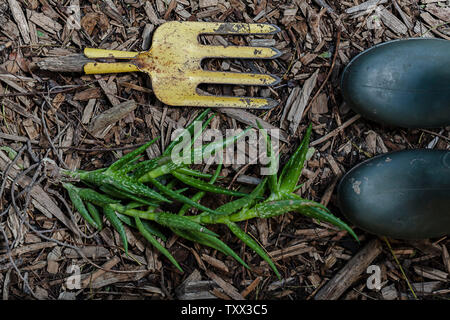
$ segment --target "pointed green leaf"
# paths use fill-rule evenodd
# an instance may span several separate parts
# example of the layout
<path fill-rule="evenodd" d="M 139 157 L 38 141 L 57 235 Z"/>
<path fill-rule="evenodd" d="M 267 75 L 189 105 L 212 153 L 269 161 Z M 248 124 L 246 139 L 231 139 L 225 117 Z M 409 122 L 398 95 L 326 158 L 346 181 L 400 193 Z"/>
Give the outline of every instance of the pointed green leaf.
<path fill-rule="evenodd" d="M 185 184 L 200 190 L 208 192 L 227 195 L 240 197 L 247 196 L 248 194 L 227 189 L 210 184 L 203 181 L 183 174 L 176 171 L 170 173 L 176 178 Z"/>
<path fill-rule="evenodd" d="M 160 156 L 153 159 L 147 160 L 142 161 L 131 166 L 127 172 L 131 172 L 130 176 L 134 179 L 138 179 L 146 173 L 152 170 L 153 170 L 159 166 L 170 161 L 170 158 Z"/>
<path fill-rule="evenodd" d="M 232 222 L 227 222 L 225 223 L 233 233 L 234 234 L 245 243 L 252 249 L 262 258 L 266 261 L 275 273 L 280 280 L 281 276 L 273 262 L 270 257 L 260 245 L 252 238 L 242 230 L 239 227 L 236 223 Z"/>
<path fill-rule="evenodd" d="M 104 176 L 102 180 L 102 185 L 108 185 L 113 187 L 116 189 L 138 196 L 146 197 L 157 200 L 170 203 L 171 201 L 154 190 L 153 190 L 142 183 L 134 180 L 128 176 L 119 176 L 113 173 Z"/>
<path fill-rule="evenodd" d="M 205 159 L 206 155 L 212 155 L 233 143 L 246 134 L 251 128 L 246 128 L 246 129 L 235 135 L 222 140 L 212 142 L 204 146 L 198 147 L 193 149 L 193 151 L 190 156 L 183 156 L 178 162 L 186 164 L 194 163 L 194 159 Z"/>
<path fill-rule="evenodd" d="M 157 249 L 172 262 L 179 271 L 183 272 L 182 268 L 181 267 L 175 259 L 166 248 L 161 245 L 148 231 L 144 226 L 140 218 L 136 217 L 135 218 L 135 222 L 138 229 L 141 234 Z"/>
<path fill-rule="evenodd" d="M 126 233 L 124 227 L 122 223 L 116 214 L 114 209 L 113 209 L 109 206 L 105 206 L 104 208 L 103 206 L 103 211 L 106 217 L 111 224 L 117 232 L 118 232 L 123 244 L 125 253 L 128 254 L 128 243 Z"/>
<path fill-rule="evenodd" d="M 208 246 L 223 253 L 224 254 L 232 257 L 248 269 L 250 268 L 234 251 L 223 242 L 219 239 L 203 233 L 194 233 L 190 231 L 177 229 L 172 229 L 172 231 L 181 237 L 194 242 L 197 242 L 203 245 Z"/>
<path fill-rule="evenodd" d="M 215 211 L 217 211 L 221 214 L 217 215 L 212 215 L 207 212 L 202 212 L 200 215 L 202 221 L 209 221 L 209 223 L 214 223 L 220 220 L 224 216 L 226 216 L 235 213 L 239 210 L 251 207 L 255 204 L 256 200 L 264 194 L 266 182 L 267 182 L 267 177 L 261 181 L 261 182 L 250 194 L 245 197 L 240 198 L 229 202 L 217 208 Z"/>
<path fill-rule="evenodd" d="M 192 200 L 191 199 L 168 188 L 155 179 L 151 178 L 149 182 L 152 184 L 163 193 L 169 196 L 174 199 L 186 204 L 188 204 L 203 211 L 206 211 L 214 214 L 217 212 L 213 210 Z"/>
<path fill-rule="evenodd" d="M 92 189 L 86 188 L 80 188 L 78 193 L 83 200 L 90 202 L 98 206 L 104 206 L 108 204 L 121 202 L 120 201 L 109 197 L 96 191 Z"/>
<path fill-rule="evenodd" d="M 154 207 L 158 207 L 158 204 L 155 203 L 141 196 L 136 196 L 133 194 L 123 190 L 119 190 L 110 185 L 105 185 L 100 187 L 100 190 L 112 196 L 117 197 L 121 199 L 125 199 L 135 201 L 140 203 L 146 205 Z"/>
<path fill-rule="evenodd" d="M 186 217 L 177 215 L 171 213 L 163 212 L 159 212 L 154 214 L 154 220 L 158 223 L 167 227 L 193 231 L 208 234 L 212 236 L 219 236 L 213 232 L 201 225 L 193 221 Z"/>
<path fill-rule="evenodd" d="M 109 166 L 108 171 L 116 171 L 130 162 L 143 152 L 152 144 L 160 137 L 158 137 L 148 142 L 122 157 L 115 162 L 111 165 Z"/>
<path fill-rule="evenodd" d="M 266 153 L 270 160 L 269 165 L 270 168 L 276 168 L 268 177 L 269 187 L 272 193 L 278 193 L 279 191 L 279 186 L 277 180 L 278 158 L 279 157 L 275 155 L 272 145 L 271 140 L 267 133 L 267 130 L 262 127 L 258 120 L 256 120 L 258 127 L 264 138 L 266 142 Z"/>
<path fill-rule="evenodd" d="M 220 172 L 222 168 L 222 164 L 219 164 L 216 169 L 209 182 L 211 185 L 218 179 Z M 191 200 L 195 202 L 199 202 L 201 199 L 206 193 L 203 191 L 198 191 L 192 198 L 191 196 Z M 178 215 L 184 215 L 191 207 L 191 205 L 187 204 L 183 204 L 182 208 L 179 210 Z"/>
<path fill-rule="evenodd" d="M 151 170 L 143 173 L 143 174 L 139 176 L 138 181 L 144 183 L 148 182 L 152 179 L 154 179 L 169 173 L 180 168 L 184 167 L 185 165 L 183 162 L 179 163 L 174 163 L 174 162 L 170 160 L 170 161 Z"/>
<path fill-rule="evenodd" d="M 69 183 L 63 183 L 63 187 L 68 191 L 69 197 L 71 201 L 75 208 L 86 221 L 87 222 L 91 225 L 97 229 L 100 229 L 101 227 L 97 222 L 90 214 L 86 208 L 82 199 L 82 198 L 79 193 L 81 189 L 76 187 Z"/>
<path fill-rule="evenodd" d="M 194 128 L 195 122 L 202 121 L 206 118 L 211 109 L 207 108 L 188 125 L 184 130 L 187 130 L 191 136 L 194 134 Z M 164 156 L 168 156 L 172 150 L 175 146 L 175 145 L 179 143 L 181 139 L 181 135 L 179 137 L 171 142 L 164 152 Z"/>
<path fill-rule="evenodd" d="M 291 157 L 290 159 L 283 169 L 278 182 L 280 186 L 280 191 L 287 193 L 291 193 L 295 188 L 301 175 L 308 150 L 309 142 L 312 130 L 312 125 L 309 125 L 308 129 L 302 142 L 299 147 Z"/>
<path fill-rule="evenodd" d="M 206 173 L 205 173 L 185 167 L 181 167 L 181 168 L 176 169 L 176 171 L 185 175 L 192 176 L 200 178 L 209 179 L 214 175 Z"/>
<path fill-rule="evenodd" d="M 344 222 L 332 214 L 318 208 L 312 207 L 305 207 L 303 208 L 299 208 L 297 211 L 302 214 L 306 215 L 312 218 L 316 219 L 320 221 L 327 222 L 338 227 L 343 230 L 345 230 L 358 242 L 360 241 L 359 240 L 357 236 L 353 230 Z"/>
<path fill-rule="evenodd" d="M 141 220 L 144 227 L 147 231 L 148 232 L 154 236 L 155 236 L 162 239 L 163 241 L 167 241 L 167 238 L 158 228 L 147 221 L 143 221 Z M 127 225 L 133 228 L 137 228 L 134 218 L 126 215 L 122 214 L 116 212 L 116 214 L 122 222 L 123 222 Z"/>
<path fill-rule="evenodd" d="M 252 209 L 255 213 L 256 217 L 261 218 L 269 218 L 277 216 L 283 214 L 287 212 L 296 210 L 300 208 L 307 207 L 318 207 L 322 209 L 326 209 L 324 206 L 314 201 L 303 199 L 297 199 L 295 200 L 285 200 L 269 201 L 257 204 Z"/>
<path fill-rule="evenodd" d="M 98 210 L 92 203 L 88 202 L 86 204 L 88 211 L 96 223 L 98 227 L 98 230 L 101 231 L 103 227 L 103 223 L 102 218 Z"/>

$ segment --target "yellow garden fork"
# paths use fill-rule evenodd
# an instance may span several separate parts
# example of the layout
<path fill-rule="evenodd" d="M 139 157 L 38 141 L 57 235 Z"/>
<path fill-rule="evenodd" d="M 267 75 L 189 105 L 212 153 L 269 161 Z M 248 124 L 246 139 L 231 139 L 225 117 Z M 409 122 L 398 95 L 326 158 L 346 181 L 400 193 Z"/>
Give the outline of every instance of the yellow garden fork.
<path fill-rule="evenodd" d="M 212 84 L 259 85 L 271 86 L 279 83 L 280 79 L 275 75 L 230 72 L 208 71 L 202 69 L 201 62 L 203 58 L 255 58 L 272 59 L 277 57 L 281 54 L 276 48 L 240 46 L 216 46 L 200 44 L 198 38 L 200 34 L 244 35 L 251 34 L 273 34 L 280 31 L 278 27 L 268 24 L 226 23 L 192 22 L 168 22 L 161 25 L 154 33 L 150 50 L 145 52 L 133 52 L 87 48 L 83 51 L 86 57 L 94 59 L 105 58 L 126 59 L 126 62 L 89 62 L 84 67 L 85 74 L 95 74 L 140 71 L 145 72 L 151 77 L 153 90 L 157 98 L 165 104 L 173 106 L 193 106 L 250 108 L 269 109 L 279 104 L 274 100 L 265 98 L 219 96 L 198 94 L 196 90 L 199 84 L 205 83 Z"/>

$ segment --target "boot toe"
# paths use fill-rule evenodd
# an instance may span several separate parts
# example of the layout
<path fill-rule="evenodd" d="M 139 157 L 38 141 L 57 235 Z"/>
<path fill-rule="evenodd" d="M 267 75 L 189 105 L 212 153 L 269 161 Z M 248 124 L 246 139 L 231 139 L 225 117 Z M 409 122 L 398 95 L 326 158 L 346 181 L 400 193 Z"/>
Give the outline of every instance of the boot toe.
<path fill-rule="evenodd" d="M 450 150 L 409 150 L 389 153 L 377 156 L 362 163 L 351 169 L 342 179 L 338 187 L 338 199 L 340 208 L 345 217 L 356 226 L 371 233 L 398 239 L 422 239 L 439 237 L 450 233 Z"/>
<path fill-rule="evenodd" d="M 417 38 L 419 39 L 396 40 L 380 44 L 365 51 L 355 57 L 346 67 L 341 78 L 341 89 L 345 100 L 353 110 L 374 121 L 396 126 L 413 128 L 438 127 L 450 125 L 450 41 L 438 39 Z"/>

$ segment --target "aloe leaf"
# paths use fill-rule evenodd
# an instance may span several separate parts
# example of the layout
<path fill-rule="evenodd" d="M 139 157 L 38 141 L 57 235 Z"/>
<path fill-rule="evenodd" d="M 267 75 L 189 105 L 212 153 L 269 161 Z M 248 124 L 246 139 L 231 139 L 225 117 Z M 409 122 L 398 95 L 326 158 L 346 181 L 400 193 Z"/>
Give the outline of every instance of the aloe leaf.
<path fill-rule="evenodd" d="M 202 233 L 194 233 L 189 231 L 177 229 L 172 229 L 172 231 L 181 237 L 194 242 L 197 242 L 206 246 L 208 246 L 223 253 L 224 254 L 232 257 L 248 269 L 250 268 L 231 248 L 218 238 Z"/>
<path fill-rule="evenodd" d="M 358 242 L 360 241 L 357 236 L 351 228 L 344 222 L 332 214 L 327 208 L 323 206 L 317 207 L 312 207 L 309 206 L 305 207 L 301 207 L 295 210 L 296 211 L 308 217 L 316 219 L 320 221 L 327 222 L 331 224 L 340 228 L 340 229 L 345 230 Z M 293 197 L 297 199 L 301 197 L 295 194 L 291 194 L 290 197 Z"/>
<path fill-rule="evenodd" d="M 103 227 L 103 223 L 102 218 L 98 210 L 92 203 L 88 202 L 86 203 L 86 207 L 88 211 L 96 223 L 98 227 L 98 230 L 101 231 Z"/>
<path fill-rule="evenodd" d="M 116 171 L 130 162 L 143 152 L 160 137 L 157 137 L 132 151 L 127 154 L 119 159 L 111 165 L 109 167 L 106 171 Z"/>
<path fill-rule="evenodd" d="M 261 197 L 264 193 L 267 180 L 265 177 L 261 182 L 251 193 L 246 196 L 224 204 L 216 209 L 214 210 L 220 213 L 219 215 L 212 215 L 206 212 L 202 212 L 200 216 L 201 216 L 201 220 L 209 221 L 211 223 L 215 223 L 217 219 L 219 219 L 223 216 L 229 215 L 234 213 L 239 210 L 247 208 L 253 206 L 257 198 Z"/>
<path fill-rule="evenodd" d="M 278 182 L 280 186 L 280 191 L 288 193 L 292 193 L 295 188 L 302 172 L 305 160 L 307 155 L 309 142 L 312 130 L 312 125 L 310 124 L 307 130 L 302 142 L 300 146 L 291 157 L 290 159 L 283 169 Z"/>
<path fill-rule="evenodd" d="M 223 164 L 221 163 L 219 164 L 218 164 L 216 169 L 209 182 L 209 184 L 213 184 L 217 181 L 216 180 L 220 178 L 219 176 L 222 169 Z"/>
<path fill-rule="evenodd" d="M 247 196 L 248 194 L 219 187 L 203 181 L 183 174 L 175 171 L 170 173 L 176 178 L 185 184 L 200 190 L 213 193 L 239 197 Z"/>
<path fill-rule="evenodd" d="M 127 199 L 124 195 L 123 191 L 121 192 L 118 190 L 110 186 L 104 185 L 103 186 L 99 186 L 99 189 L 108 196 L 113 197 L 117 199 L 123 200 Z"/>
<path fill-rule="evenodd" d="M 237 134 L 233 136 L 227 138 L 223 140 L 217 141 L 212 142 L 204 146 L 195 148 L 192 151 L 190 156 L 184 156 L 177 161 L 186 164 L 194 163 L 194 159 L 198 158 L 203 159 L 207 156 L 215 154 L 217 151 L 222 150 L 229 145 L 233 143 L 246 134 L 251 128 L 250 127 Z"/>
<path fill-rule="evenodd" d="M 134 217 L 131 217 L 120 213 L 116 213 L 117 217 L 124 223 L 130 227 L 135 228 L 137 228 L 136 223 L 135 225 Z"/>
<path fill-rule="evenodd" d="M 211 109 L 207 108 L 188 125 L 184 130 L 187 130 L 190 134 L 192 136 L 194 132 L 194 130 L 195 122 L 202 121 L 206 118 Z M 173 148 L 180 142 L 181 138 L 181 136 L 178 137 L 178 138 L 174 140 L 168 145 L 163 154 L 166 156 L 169 155 Z"/>
<path fill-rule="evenodd" d="M 270 159 L 270 163 L 269 164 L 270 168 L 278 168 L 278 158 L 275 154 L 273 149 L 272 146 L 271 140 L 267 133 L 267 129 L 266 131 L 261 125 L 257 119 L 256 123 L 257 122 L 258 127 L 262 133 L 264 138 L 266 142 L 266 149 L 267 155 Z M 278 193 L 279 191 L 279 186 L 277 180 L 277 170 L 275 170 L 272 174 L 268 176 L 269 187 L 272 193 Z"/>
<path fill-rule="evenodd" d="M 123 190 L 119 190 L 110 185 L 105 185 L 100 187 L 100 190 L 112 196 L 117 197 L 121 199 L 126 199 L 135 201 L 140 203 L 146 205 L 154 207 L 158 207 L 158 205 L 151 201 L 142 197 L 136 196 L 133 194 L 129 192 Z"/>
<path fill-rule="evenodd" d="M 237 134 L 233 136 L 229 137 L 225 138 L 227 139 L 212 142 L 200 148 L 195 149 L 193 153 L 202 151 L 202 156 L 204 156 L 207 152 L 212 154 L 221 149 L 236 141 L 243 136 L 250 130 L 251 130 L 251 127 L 248 127 Z"/>
<path fill-rule="evenodd" d="M 148 221 L 143 221 L 141 220 L 144 227 L 149 233 L 163 240 L 163 241 L 167 241 L 167 237 L 154 225 Z"/>
<path fill-rule="evenodd" d="M 80 189 L 76 187 L 69 183 L 63 183 L 63 187 L 68 191 L 69 197 L 71 201 L 75 208 L 86 221 L 87 222 L 91 225 L 97 229 L 100 229 L 101 227 L 88 211 L 85 206 L 82 198 L 79 193 Z"/>
<path fill-rule="evenodd" d="M 290 193 L 292 194 L 283 195 L 284 198 L 281 200 L 297 200 L 309 202 L 313 202 L 314 203 L 313 207 L 316 207 L 329 213 L 331 213 L 329 209 L 325 206 L 320 203 L 310 200 L 303 198 L 300 196 L 294 193 Z"/>
<path fill-rule="evenodd" d="M 148 220 L 152 220 L 156 222 L 161 225 L 171 228 L 175 228 L 194 231 L 195 232 L 202 232 L 208 234 L 212 236 L 218 236 L 217 234 L 211 231 L 200 224 L 187 217 L 174 214 L 173 213 L 165 212 L 142 211 L 134 209 L 128 209 L 124 210 L 121 210 L 120 213 L 130 216 L 137 217 Z"/>
<path fill-rule="evenodd" d="M 142 183 L 134 180 L 128 176 L 117 175 L 113 173 L 107 174 L 109 175 L 104 175 L 101 181 L 101 186 L 107 185 L 119 190 L 139 196 L 147 197 L 153 199 L 165 202 L 172 202 L 157 192 L 148 187 Z"/>
<path fill-rule="evenodd" d="M 92 189 L 86 188 L 80 188 L 78 192 L 81 198 L 86 201 L 90 202 L 98 206 L 104 206 L 109 204 L 116 203 L 120 202 L 120 201 L 109 197 L 98 192 Z"/>
<path fill-rule="evenodd" d="M 190 142 L 190 147 L 192 148 L 195 144 L 196 141 L 202 134 L 211 121 L 215 116 L 217 114 L 214 114 L 206 120 L 202 125 L 202 126 L 201 130 L 197 131 L 194 131 L 192 134 L 191 132 L 192 138 Z"/>
<path fill-rule="evenodd" d="M 162 239 L 163 241 L 167 241 L 167 237 L 156 227 L 151 224 L 147 221 L 141 221 L 145 229 L 152 235 Z M 132 217 L 122 214 L 116 212 L 116 214 L 122 222 L 123 222 L 127 225 L 133 228 L 137 228 L 134 217 Z"/>
<path fill-rule="evenodd" d="M 300 153 L 301 153 L 304 151 L 304 147 L 306 140 L 303 138 L 298 147 L 295 151 L 289 158 L 288 162 L 286 163 L 282 169 L 280 176 L 279 174 L 279 179 L 278 183 L 281 184 L 281 182 L 287 174 L 287 172 L 291 169 L 292 169 L 294 161 L 296 160 Z"/>
<path fill-rule="evenodd" d="M 335 216 L 330 213 L 324 211 L 317 208 L 311 207 L 307 208 L 303 208 L 296 210 L 300 213 L 308 216 L 317 220 L 327 222 L 340 228 L 341 229 L 347 231 L 359 244 L 359 240 L 358 237 L 352 229 L 344 222 Z"/>
<path fill-rule="evenodd" d="M 277 216 L 283 214 L 287 212 L 296 210 L 305 207 L 318 207 L 323 209 L 325 207 L 318 203 L 314 201 L 304 199 L 300 199 L 292 200 L 281 200 L 269 201 L 257 204 L 246 213 L 247 215 L 246 219 L 250 218 L 250 212 L 254 217 L 263 218 L 269 218 Z"/>
<path fill-rule="evenodd" d="M 175 259 L 166 248 L 161 245 L 147 230 L 140 219 L 141 218 L 135 217 L 135 223 L 140 233 L 157 249 L 172 262 L 179 271 L 183 272 L 183 270 L 176 260 Z"/>
<path fill-rule="evenodd" d="M 103 206 L 103 211 L 106 217 L 111 224 L 117 232 L 118 232 L 123 244 L 125 253 L 128 254 L 128 243 L 126 234 L 125 229 L 121 221 L 117 215 L 116 214 L 114 209 L 113 209 L 109 206 L 105 206 L 104 208 Z"/>
<path fill-rule="evenodd" d="M 195 143 L 195 142 L 202 134 L 211 121 L 215 116 L 217 114 L 214 114 L 208 118 L 202 125 L 202 129 L 196 132 L 195 131 L 192 133 L 192 137 L 193 136 L 191 140 L 190 147 L 192 147 Z"/>
<path fill-rule="evenodd" d="M 181 168 L 195 161 L 200 154 L 193 153 L 192 149 L 195 144 L 196 140 L 201 136 L 204 130 L 209 124 L 212 119 L 215 115 L 215 113 L 203 123 L 201 129 L 196 131 L 196 122 L 192 123 L 193 127 L 188 130 L 185 129 L 180 136 L 181 142 L 176 144 L 177 150 L 174 150 L 175 148 L 168 150 L 163 155 L 169 157 L 169 150 L 170 152 L 170 159 L 176 166 L 171 166 L 170 162 L 166 166 L 171 169 L 165 173 L 171 172 L 176 169 Z M 159 172 L 165 170 L 162 168 L 157 168 L 153 171 Z M 162 175 L 164 173 L 158 173 L 158 176 Z M 152 173 L 154 176 L 155 172 Z"/>
<path fill-rule="evenodd" d="M 357 236 L 351 228 L 347 224 L 337 217 L 332 214 L 324 205 L 318 204 L 318 206 L 308 206 L 297 209 L 296 211 L 308 217 L 316 219 L 320 221 L 327 222 L 338 227 L 343 230 L 345 230 L 354 237 L 357 242 L 360 242 Z M 292 199 L 298 199 L 305 200 L 296 194 L 291 194 L 288 196 Z"/>
<path fill-rule="evenodd" d="M 243 209 L 247 209 L 255 205 L 257 200 L 263 197 L 266 191 L 267 181 L 268 180 L 265 176 L 257 186 L 250 194 L 252 201 L 249 201 L 243 208 Z"/>
<path fill-rule="evenodd" d="M 113 176 L 111 180 L 107 179 L 107 182 L 114 187 L 118 189 L 138 196 L 142 196 L 146 197 L 165 202 L 171 202 L 171 201 L 145 185 L 126 176 L 122 176 L 118 177 Z"/>
<path fill-rule="evenodd" d="M 195 194 L 195 195 L 191 197 L 191 200 L 195 202 L 199 202 L 201 199 L 205 194 L 205 192 L 204 191 L 200 191 Z M 185 215 L 188 210 L 192 207 L 190 204 L 186 204 L 186 202 L 180 209 L 178 213 L 178 215 L 182 215 L 181 216 Z"/>
<path fill-rule="evenodd" d="M 164 164 L 170 161 L 170 159 L 166 157 L 159 156 L 159 157 L 153 159 L 147 160 L 142 161 L 131 166 L 127 172 L 131 172 L 130 176 L 134 179 L 138 179 L 142 176 L 147 172 L 153 170 L 159 166 Z"/>
<path fill-rule="evenodd" d="M 149 182 L 152 184 L 163 193 L 169 196 L 174 199 L 186 204 L 188 204 L 203 211 L 206 211 L 214 214 L 217 213 L 217 212 L 209 208 L 194 201 L 189 198 L 170 189 L 165 186 L 155 179 L 151 178 Z"/>
<path fill-rule="evenodd" d="M 185 166 L 185 164 L 181 162 L 182 163 L 175 163 L 172 161 L 170 161 L 162 165 L 158 166 L 151 170 L 143 173 L 142 175 L 138 176 L 137 182 L 138 181 L 144 183 L 148 182 L 151 180 L 172 172 L 172 171 L 176 170 Z"/>
<path fill-rule="evenodd" d="M 145 155 L 141 154 L 137 156 L 128 163 L 120 168 L 116 172 L 123 174 L 127 174 L 132 171 L 137 167 L 140 166 L 138 165 L 144 161 L 138 162 L 138 160 L 144 157 L 144 156 Z"/>
<path fill-rule="evenodd" d="M 176 172 L 182 173 L 182 174 L 199 178 L 209 179 L 214 175 L 206 173 L 205 173 L 185 167 L 181 167 L 181 168 L 176 169 Z"/>
<path fill-rule="evenodd" d="M 170 189 L 179 194 L 181 194 L 186 191 L 190 189 L 187 187 L 182 188 L 178 189 L 175 189 L 175 185 L 177 182 L 176 178 L 175 180 L 174 178 L 170 183 L 166 184 L 166 187 Z"/>
<path fill-rule="evenodd" d="M 216 169 L 209 182 L 211 185 L 218 179 L 220 172 L 222 168 L 222 164 L 219 164 Z M 192 198 L 191 196 L 191 200 L 195 202 L 199 202 L 201 199 L 206 193 L 203 191 L 198 191 Z M 187 204 L 183 204 L 178 213 L 178 215 L 184 215 L 191 207 L 191 205 Z"/>
<path fill-rule="evenodd" d="M 160 224 L 168 227 L 181 229 L 208 234 L 212 236 L 219 236 L 213 232 L 201 225 L 183 216 L 176 215 L 171 213 L 161 212 L 155 213 L 155 221 Z"/>
<path fill-rule="evenodd" d="M 150 182 L 150 180 L 158 177 L 172 172 L 176 170 L 194 162 L 194 160 L 198 158 L 203 159 L 207 155 L 211 155 L 227 146 L 232 143 L 233 143 L 245 134 L 251 128 L 248 128 L 235 135 L 224 140 L 210 143 L 205 146 L 195 148 L 189 155 L 184 155 L 176 159 L 175 158 L 175 162 L 171 159 L 167 159 L 167 162 L 162 165 L 158 166 L 152 170 L 143 173 L 140 171 L 141 175 L 135 175 L 135 177 L 138 177 L 138 181 L 143 183 Z"/>
<path fill-rule="evenodd" d="M 165 181 L 162 181 L 163 183 L 166 187 L 171 189 L 175 188 L 175 184 L 176 185 L 178 181 L 175 179 L 170 179 L 170 180 L 168 183 L 166 178 Z"/>
<path fill-rule="evenodd" d="M 229 221 L 225 223 L 236 237 L 237 237 L 252 249 L 263 259 L 268 263 L 271 268 L 275 273 L 280 280 L 281 276 L 273 262 L 270 257 L 260 245 L 252 238 L 242 230 L 239 227 L 236 223 Z"/>
<path fill-rule="evenodd" d="M 134 209 L 140 207 L 142 207 L 142 203 L 137 202 L 133 201 L 129 202 L 125 207 L 125 211 L 127 209 Z"/>

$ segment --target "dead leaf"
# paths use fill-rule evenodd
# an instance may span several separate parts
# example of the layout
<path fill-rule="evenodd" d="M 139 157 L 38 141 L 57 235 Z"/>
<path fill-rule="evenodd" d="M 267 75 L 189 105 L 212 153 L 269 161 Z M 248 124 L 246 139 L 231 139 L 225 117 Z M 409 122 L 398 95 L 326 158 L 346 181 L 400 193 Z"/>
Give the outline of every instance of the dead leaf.
<path fill-rule="evenodd" d="M 108 17 L 104 14 L 100 14 L 99 17 L 98 22 L 97 22 L 99 27 L 102 32 L 106 32 L 110 27 L 110 25 Z"/>
<path fill-rule="evenodd" d="M 82 17 L 81 21 L 81 25 L 88 35 L 92 35 L 93 31 L 95 27 L 99 21 L 99 14 L 97 13 L 89 13 Z"/>

